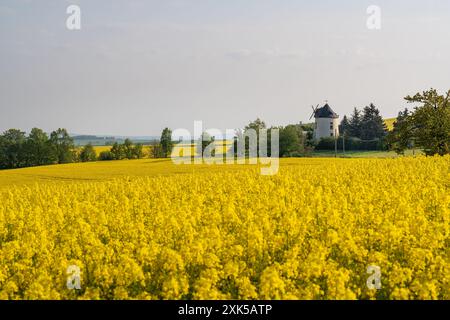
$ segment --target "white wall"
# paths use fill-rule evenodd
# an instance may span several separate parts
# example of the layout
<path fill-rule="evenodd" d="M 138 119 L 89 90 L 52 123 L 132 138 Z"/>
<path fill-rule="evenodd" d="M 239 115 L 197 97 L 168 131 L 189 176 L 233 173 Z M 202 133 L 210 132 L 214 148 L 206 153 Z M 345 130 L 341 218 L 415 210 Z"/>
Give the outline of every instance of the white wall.
<path fill-rule="evenodd" d="M 323 137 L 330 137 L 332 132 L 333 133 L 333 137 L 335 132 L 337 133 L 337 136 L 339 136 L 339 120 L 338 118 L 332 119 L 334 118 L 317 118 L 315 119 L 316 127 L 314 131 L 314 135 L 315 139 L 319 139 Z M 332 123 L 332 128 L 331 126 Z"/>

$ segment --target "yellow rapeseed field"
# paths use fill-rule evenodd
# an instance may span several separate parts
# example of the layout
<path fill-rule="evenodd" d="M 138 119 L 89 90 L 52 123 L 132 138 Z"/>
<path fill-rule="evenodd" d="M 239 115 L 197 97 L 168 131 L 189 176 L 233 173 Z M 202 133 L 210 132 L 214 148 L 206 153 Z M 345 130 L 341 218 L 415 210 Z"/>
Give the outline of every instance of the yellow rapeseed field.
<path fill-rule="evenodd" d="M 263 177 L 256 166 L 244 165 L 174 165 L 168 160 L 145 160 L 76 164 L 3 171 L 0 175 L 0 299 L 450 299 L 450 157 L 419 157 L 389 159 L 282 159 L 279 174 Z M 368 266 L 379 266 L 381 285 L 379 290 L 367 287 Z M 72 266 L 79 268 L 79 289 L 69 289 L 67 269 Z"/>
<path fill-rule="evenodd" d="M 233 141 L 229 140 L 224 141 L 220 140 L 213 143 L 216 145 L 222 145 L 224 150 L 220 153 L 225 153 L 231 146 L 232 142 Z M 110 151 L 112 147 L 113 146 L 93 146 L 95 152 L 96 152 L 97 156 L 99 156 L 101 152 L 106 151 Z M 143 148 L 143 150 L 144 154 L 148 156 L 151 152 L 152 146 L 146 145 Z M 197 144 L 190 144 L 191 146 L 191 154 L 193 155 L 197 154 L 196 145 Z M 182 148 L 188 145 L 186 144 L 181 143 L 176 145 L 175 148 Z M 78 151 L 82 149 L 82 147 L 78 147 Z"/>

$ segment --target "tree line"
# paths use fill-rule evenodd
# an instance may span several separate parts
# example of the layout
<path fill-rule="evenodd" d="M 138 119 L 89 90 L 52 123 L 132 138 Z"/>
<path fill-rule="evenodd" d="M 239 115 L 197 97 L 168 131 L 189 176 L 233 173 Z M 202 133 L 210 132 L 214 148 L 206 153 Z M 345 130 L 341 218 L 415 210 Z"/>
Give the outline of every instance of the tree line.
<path fill-rule="evenodd" d="M 291 124 L 284 126 L 274 126 L 268 127 L 264 121 L 259 118 L 251 122 L 241 131 L 239 131 L 234 139 L 234 151 L 237 156 L 239 140 L 246 140 L 241 142 L 245 144 L 245 152 L 247 156 L 249 152 L 248 138 L 246 135 L 246 131 L 255 129 L 257 141 L 257 149 L 255 153 L 259 156 L 259 152 L 260 130 L 267 130 L 267 156 L 271 156 L 271 134 L 273 129 L 278 130 L 279 138 L 279 148 L 278 152 L 280 157 L 299 157 L 307 155 L 313 151 L 313 126 L 310 124 L 304 124 L 300 123 L 296 124 Z"/>
<path fill-rule="evenodd" d="M 23 131 L 16 129 L 10 129 L 4 132 L 0 137 L 0 169 L 6 169 L 53 164 L 59 164 L 73 162 L 76 157 L 74 151 L 73 141 L 65 129 L 59 129 L 54 131 L 49 135 L 39 128 L 33 128 L 28 136 Z"/>
<path fill-rule="evenodd" d="M 406 102 L 417 104 L 411 112 L 406 108 L 398 114 L 392 131 L 388 131 L 378 108 L 371 104 L 360 111 L 356 107 L 350 117 L 344 116 L 340 124 L 340 132 L 344 139 L 338 139 L 339 149 L 344 141 L 347 150 L 372 150 L 388 148 L 402 155 L 406 150 L 416 148 L 422 149 L 426 155 L 444 155 L 450 153 L 450 89 L 445 95 L 440 95 L 434 88 L 415 95 L 405 97 Z M 172 131 L 168 128 L 163 129 L 159 143 L 152 145 L 148 154 L 144 153 L 144 146 L 138 143 L 134 144 L 130 139 L 126 139 L 122 144 L 114 143 L 109 151 L 102 151 L 98 157 L 91 143 L 81 148 L 76 148 L 72 139 L 66 129 L 60 128 L 48 134 L 38 128 L 33 128 L 27 136 L 25 132 L 17 129 L 9 129 L 0 135 L 0 169 L 8 169 L 55 164 L 104 160 L 138 159 L 148 156 L 155 158 L 169 158 L 175 145 L 172 139 Z M 249 123 L 233 140 L 235 153 L 239 139 L 245 139 L 245 130 L 255 129 L 259 140 L 259 132 L 263 129 L 268 129 L 268 156 L 270 156 L 270 135 L 271 129 L 279 129 L 279 157 L 286 157 L 308 156 L 314 149 L 326 148 L 334 148 L 335 138 L 322 138 L 319 142 L 313 139 L 313 124 L 296 124 L 267 128 L 266 123 L 259 118 Z M 198 153 L 202 153 L 209 144 L 214 142 L 214 138 L 204 133 L 197 143 Z M 247 153 L 249 144 L 245 143 Z"/>
<path fill-rule="evenodd" d="M 339 127 L 340 138 L 336 142 L 336 137 L 326 137 L 322 138 L 314 144 L 316 150 L 333 150 L 337 147 L 340 150 L 360 150 L 364 151 L 375 150 L 386 150 L 387 148 L 385 141 L 386 136 L 388 131 L 380 111 L 372 102 L 369 105 L 361 109 L 355 108 L 350 116 L 344 115 Z"/>
<path fill-rule="evenodd" d="M 363 108 L 361 112 L 358 108 L 354 108 L 353 112 L 349 118 L 345 115 L 340 123 L 339 130 L 340 134 L 347 137 L 357 138 L 363 140 L 370 140 L 383 139 L 386 135 L 388 131 L 385 123 L 379 109 L 372 103 L 370 105 Z"/>
<path fill-rule="evenodd" d="M 290 124 L 286 126 L 273 126 L 268 128 L 265 122 L 258 118 L 247 125 L 242 131 L 238 131 L 233 143 L 235 156 L 237 156 L 237 145 L 240 139 L 247 139 L 244 132 L 253 128 L 257 134 L 257 139 L 259 143 L 259 132 L 263 129 L 268 130 L 268 148 L 267 153 L 270 157 L 270 135 L 271 129 L 279 129 L 279 157 L 290 157 L 309 156 L 314 150 L 329 149 L 334 149 L 336 141 L 339 149 L 345 146 L 345 150 L 393 150 L 402 155 L 406 149 L 419 148 L 427 155 L 437 154 L 442 155 L 450 153 L 450 90 L 444 95 L 440 95 L 434 88 L 404 99 L 409 103 L 418 103 L 413 112 L 406 109 L 400 112 L 396 120 L 392 131 L 388 131 L 384 120 L 379 109 L 372 103 L 361 109 L 355 108 L 349 118 L 345 115 L 340 123 L 339 130 L 342 138 L 328 137 L 316 141 L 313 136 L 314 124 Z M 161 136 L 160 144 L 154 147 L 153 157 L 169 157 L 173 147 L 170 128 L 165 128 Z M 198 152 L 202 153 L 209 144 L 214 142 L 214 137 L 211 137 L 204 132 L 197 144 Z M 249 141 L 245 141 L 245 151 L 248 155 Z"/>
<path fill-rule="evenodd" d="M 101 161 L 131 159 L 140 159 L 145 157 L 160 158 L 165 158 L 170 156 L 174 143 L 171 138 L 172 131 L 168 128 L 164 129 L 159 143 L 149 147 L 149 152 L 144 152 L 144 145 L 140 143 L 134 143 L 129 139 L 125 139 L 123 143 L 115 142 L 108 151 L 102 151 L 98 156 L 92 144 L 88 144 L 82 147 L 76 147 L 72 138 L 66 129 L 60 128 L 48 134 L 41 129 L 37 128 L 33 128 L 28 135 L 23 131 L 16 129 L 9 129 L 0 135 L 0 169 L 11 169 L 56 164 L 60 164 L 78 162 Z"/>
<path fill-rule="evenodd" d="M 88 144 L 81 148 L 76 147 L 73 139 L 68 133 L 66 129 L 60 128 L 48 134 L 41 129 L 37 128 L 33 128 L 28 135 L 23 131 L 16 129 L 9 129 L 0 135 L 0 169 L 10 169 L 45 165 L 104 160 L 138 159 L 145 156 L 142 144 L 133 144 L 131 140 L 126 139 L 123 144 L 116 143 L 112 146 L 110 151 L 102 151 L 98 157 L 93 146 Z"/>

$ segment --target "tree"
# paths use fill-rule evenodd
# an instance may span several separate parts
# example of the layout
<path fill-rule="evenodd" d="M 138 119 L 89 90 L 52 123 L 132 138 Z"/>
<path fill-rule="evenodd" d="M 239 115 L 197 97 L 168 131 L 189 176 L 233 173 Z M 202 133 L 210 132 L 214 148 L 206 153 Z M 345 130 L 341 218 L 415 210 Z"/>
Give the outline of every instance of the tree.
<path fill-rule="evenodd" d="M 114 160 L 114 156 L 111 151 L 103 151 L 101 152 L 100 152 L 99 156 L 99 160 L 101 161 L 105 161 Z"/>
<path fill-rule="evenodd" d="M 444 95 L 439 95 L 435 89 L 431 89 L 422 93 L 418 93 L 412 97 L 408 96 L 404 99 L 410 103 L 418 103 L 421 105 L 416 107 L 411 116 L 412 134 L 417 145 L 421 147 L 426 155 L 433 155 L 437 154 L 442 155 L 450 153 L 450 90 Z"/>
<path fill-rule="evenodd" d="M 37 166 L 51 164 L 57 161 L 57 157 L 54 148 L 53 149 L 47 134 L 42 130 L 38 128 L 33 128 L 27 138 L 25 144 L 24 148 L 27 166 Z"/>
<path fill-rule="evenodd" d="M 69 135 L 66 129 L 59 128 L 58 130 L 54 131 L 50 134 L 50 142 L 52 146 L 54 152 L 56 156 L 57 163 L 61 164 L 64 163 L 68 163 L 73 162 L 74 156 L 74 141 Z"/>
<path fill-rule="evenodd" d="M 83 162 L 97 161 L 97 156 L 95 151 L 92 145 L 90 143 L 86 145 L 85 145 L 80 153 L 80 161 Z"/>
<path fill-rule="evenodd" d="M 405 150 L 413 146 L 413 127 L 409 111 L 406 107 L 405 110 L 399 112 L 396 120 L 393 125 L 393 130 L 388 133 L 387 138 L 387 142 L 390 149 L 395 151 L 398 154 L 404 154 Z"/>
<path fill-rule="evenodd" d="M 161 149 L 161 155 L 166 158 L 170 156 L 172 152 L 173 149 L 172 132 L 169 128 L 166 127 L 162 132 L 160 140 Z"/>
<path fill-rule="evenodd" d="M 258 136 L 261 129 L 266 129 L 266 125 L 264 121 L 263 121 L 259 118 L 258 118 L 254 121 L 249 123 L 245 128 L 245 130 L 252 129 L 254 129 L 257 133 Z"/>
<path fill-rule="evenodd" d="M 199 139 L 197 143 L 197 153 L 199 156 L 203 156 L 204 150 L 205 152 L 206 147 L 215 141 L 215 138 L 210 136 L 211 135 L 206 132 L 203 132 Z M 215 156 L 215 150 L 213 150 L 211 155 L 214 156 Z"/>
<path fill-rule="evenodd" d="M 348 135 L 350 132 L 350 123 L 346 115 L 345 114 L 339 126 L 339 132 L 343 135 Z"/>
<path fill-rule="evenodd" d="M 355 107 L 352 114 L 350 117 L 348 131 L 348 135 L 352 137 L 356 137 L 360 138 L 361 136 L 361 121 L 362 123 L 361 115 L 360 111 L 356 108 Z"/>
<path fill-rule="evenodd" d="M 131 140 L 127 138 L 124 142 L 122 146 L 124 155 L 125 158 L 129 159 L 133 159 L 134 149 L 133 151 L 134 147 L 133 144 Z"/>
<path fill-rule="evenodd" d="M 279 153 L 280 157 L 298 156 L 304 152 L 304 143 L 303 132 L 302 128 L 298 125 L 289 125 L 283 128 L 280 128 L 279 137 Z"/>
<path fill-rule="evenodd" d="M 121 160 L 125 158 L 125 154 L 124 150 L 123 145 L 122 145 L 117 142 L 115 142 L 112 147 L 110 151 L 114 158 L 114 160 Z"/>
<path fill-rule="evenodd" d="M 144 157 L 143 145 L 140 143 L 138 143 L 133 147 L 132 152 L 133 158 L 138 159 L 140 159 Z"/>
<path fill-rule="evenodd" d="M 246 157 L 250 154 L 255 154 L 259 157 L 259 141 L 260 131 L 267 128 L 265 122 L 258 118 L 251 122 L 246 126 L 245 126 L 244 130 L 238 130 L 235 137 L 234 142 L 234 146 L 235 154 L 241 157 L 245 155 Z M 256 136 L 256 145 L 254 146 L 250 146 L 250 142 L 249 137 L 245 134 L 250 130 L 255 130 Z M 245 139 L 245 154 L 238 154 L 238 144 Z M 268 133 L 267 141 L 270 145 L 270 138 Z M 248 148 L 252 147 L 252 151 Z M 268 151 L 270 148 L 268 145 Z"/>
<path fill-rule="evenodd" d="M 24 150 L 24 145 L 26 140 L 25 133 L 19 130 L 15 129 L 9 129 L 3 133 L 0 137 L 0 168 L 7 169 L 14 168 L 18 168 L 22 167 L 26 165 L 26 160 Z"/>
<path fill-rule="evenodd" d="M 364 140 L 369 140 L 380 139 L 384 137 L 387 132 L 387 128 L 383 119 L 380 114 L 380 111 L 376 108 L 374 104 L 371 103 L 370 105 L 365 107 L 363 111 L 363 115 L 361 121 L 361 134 L 360 138 Z"/>
<path fill-rule="evenodd" d="M 156 144 L 154 145 L 153 145 L 150 152 L 150 156 L 153 158 L 164 158 L 163 149 L 161 145 L 162 144 Z"/>

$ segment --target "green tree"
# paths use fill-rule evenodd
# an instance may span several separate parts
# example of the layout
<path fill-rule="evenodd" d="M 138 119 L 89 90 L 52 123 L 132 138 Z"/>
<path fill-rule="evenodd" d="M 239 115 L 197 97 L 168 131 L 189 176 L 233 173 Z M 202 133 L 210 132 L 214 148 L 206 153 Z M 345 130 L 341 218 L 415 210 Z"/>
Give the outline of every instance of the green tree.
<path fill-rule="evenodd" d="M 404 154 L 405 150 L 413 146 L 413 127 L 409 110 L 406 107 L 405 110 L 398 113 L 396 120 L 393 125 L 393 130 L 388 133 L 387 138 L 387 142 L 390 149 L 395 151 L 398 154 Z"/>
<path fill-rule="evenodd" d="M 369 140 L 382 139 L 386 135 L 387 131 L 386 125 L 379 111 L 372 102 L 370 105 L 365 107 L 363 111 L 363 115 L 361 121 L 361 133 L 360 138 L 364 140 Z"/>
<path fill-rule="evenodd" d="M 154 144 L 151 149 L 150 156 L 153 158 L 164 158 L 163 148 L 162 148 L 161 144 Z"/>
<path fill-rule="evenodd" d="M 172 132 L 169 128 L 166 127 L 162 132 L 160 140 L 161 150 L 162 148 L 161 153 L 162 157 L 169 157 L 171 154 L 173 149 Z"/>
<path fill-rule="evenodd" d="M 97 156 L 95 151 L 92 145 L 89 143 L 83 147 L 80 153 L 80 161 L 83 162 L 97 161 Z"/>
<path fill-rule="evenodd" d="M 112 147 L 110 151 L 114 158 L 114 160 L 121 160 L 125 158 L 125 154 L 124 150 L 123 145 L 122 145 L 117 142 L 115 142 Z"/>
<path fill-rule="evenodd" d="M 15 129 L 9 129 L 3 133 L 0 137 L 0 168 L 6 169 L 13 168 L 18 168 L 22 167 L 26 165 L 26 159 L 24 150 L 24 146 L 26 139 L 25 133 L 19 130 Z"/>
<path fill-rule="evenodd" d="M 214 142 L 215 140 L 216 139 L 209 134 L 210 133 L 204 132 L 203 132 L 201 136 L 199 138 L 197 142 L 197 155 L 202 156 L 207 146 Z M 212 156 L 215 156 L 215 150 L 212 151 Z"/>
<path fill-rule="evenodd" d="M 412 96 L 408 96 L 404 99 L 410 103 L 419 103 L 420 105 L 416 107 L 411 116 L 411 125 L 413 129 L 413 136 L 416 144 L 421 147 L 426 155 L 433 155 L 437 154 L 442 155 L 450 153 L 450 89 L 445 95 L 441 95 L 434 88 Z"/>
<path fill-rule="evenodd" d="M 66 129 L 60 128 L 50 134 L 50 142 L 54 152 L 56 156 L 56 160 L 58 164 L 64 163 L 68 163 L 73 162 L 74 156 L 74 141 L 69 135 Z"/>
<path fill-rule="evenodd" d="M 299 156 L 304 152 L 304 144 L 303 131 L 300 125 L 289 125 L 283 128 L 280 128 L 279 137 L 279 153 L 280 157 Z"/>
<path fill-rule="evenodd" d="M 133 159 L 134 151 L 134 146 L 131 140 L 127 138 L 124 142 L 122 146 L 123 146 L 123 150 L 125 158 L 129 159 Z"/>
<path fill-rule="evenodd" d="M 245 126 L 244 130 L 239 130 L 236 132 L 236 136 L 234 140 L 234 146 L 235 154 L 240 157 L 244 156 L 243 154 L 238 154 L 238 144 L 245 139 L 245 157 L 251 154 L 257 154 L 259 157 L 259 141 L 260 133 L 262 129 L 267 129 L 266 123 L 259 118 L 251 122 L 246 126 Z M 250 146 L 250 141 L 246 133 L 250 130 L 255 130 L 257 142 L 255 146 Z M 270 151 L 270 138 L 268 133 L 267 139 L 268 145 L 268 150 Z M 248 148 L 253 147 L 252 150 Z M 268 152 L 268 156 L 269 154 L 270 152 Z"/>
<path fill-rule="evenodd" d="M 349 135 L 351 130 L 350 129 L 350 123 L 346 115 L 345 114 L 339 126 L 339 133 L 343 135 Z"/>
<path fill-rule="evenodd" d="M 354 137 L 361 138 L 361 129 L 362 125 L 361 112 L 356 108 L 355 107 L 352 114 L 350 117 L 348 130 L 348 134 L 349 136 Z"/>
<path fill-rule="evenodd" d="M 263 121 L 259 118 L 258 117 L 255 121 L 251 122 L 246 126 L 244 131 L 250 129 L 254 129 L 257 133 L 258 136 L 261 129 L 266 129 L 266 125 L 264 121 Z"/>
<path fill-rule="evenodd" d="M 101 161 L 105 161 L 114 160 L 114 156 L 111 151 L 103 151 L 101 152 L 100 152 L 99 156 L 99 160 Z"/>
<path fill-rule="evenodd" d="M 144 157 L 144 153 L 143 146 L 141 143 L 137 143 L 133 148 L 132 153 L 133 154 L 133 158 L 138 159 L 140 159 Z"/>
<path fill-rule="evenodd" d="M 26 166 L 35 166 L 46 165 L 54 163 L 57 161 L 55 152 L 50 142 L 47 134 L 42 130 L 38 128 L 33 128 L 27 138 L 25 144 L 24 149 L 26 161 Z"/>

